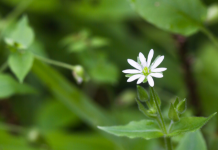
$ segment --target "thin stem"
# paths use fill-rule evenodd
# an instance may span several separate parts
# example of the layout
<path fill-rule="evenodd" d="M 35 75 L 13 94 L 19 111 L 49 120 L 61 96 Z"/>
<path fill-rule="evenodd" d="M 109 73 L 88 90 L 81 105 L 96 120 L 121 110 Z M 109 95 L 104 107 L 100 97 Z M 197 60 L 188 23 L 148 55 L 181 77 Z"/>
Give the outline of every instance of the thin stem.
<path fill-rule="evenodd" d="M 218 49 L 218 40 L 207 28 L 203 27 L 202 26 L 201 30 L 214 44 Z"/>
<path fill-rule="evenodd" d="M 163 129 L 165 134 L 167 134 L 166 126 L 164 121 L 163 116 L 161 112 L 160 108 L 157 101 L 156 95 L 155 95 L 153 87 L 151 87 L 152 94 L 154 98 L 155 105 L 156 105 L 159 117 L 160 120 L 162 124 Z"/>
<path fill-rule="evenodd" d="M 47 63 L 53 65 L 61 67 L 68 69 L 72 71 L 74 68 L 74 66 L 68 64 L 53 60 L 43 57 L 42 57 L 38 55 L 34 54 L 34 56 L 35 58 Z"/>
<path fill-rule="evenodd" d="M 174 123 L 172 119 L 171 122 L 168 128 L 168 134 L 170 131 L 173 123 Z"/>
<path fill-rule="evenodd" d="M 0 72 L 2 72 L 7 69 L 8 65 L 8 64 L 7 60 L 0 68 Z"/>
<path fill-rule="evenodd" d="M 158 120 L 157 120 L 159 124 L 163 129 L 164 135 L 165 133 L 164 137 L 166 148 L 168 150 L 173 150 L 172 147 L 171 138 L 166 136 L 168 133 L 166 127 L 166 125 L 164 121 L 162 113 L 158 104 L 158 102 L 154 91 L 153 87 L 151 87 L 151 91 L 154 98 L 154 100 L 158 113 Z"/>

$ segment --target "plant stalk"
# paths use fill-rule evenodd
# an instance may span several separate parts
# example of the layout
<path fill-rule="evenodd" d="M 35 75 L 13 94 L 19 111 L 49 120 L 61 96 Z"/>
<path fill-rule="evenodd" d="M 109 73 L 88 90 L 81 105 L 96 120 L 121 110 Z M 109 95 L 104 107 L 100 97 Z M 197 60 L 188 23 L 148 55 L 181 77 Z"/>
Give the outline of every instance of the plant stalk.
<path fill-rule="evenodd" d="M 40 60 L 49 64 L 61 67 L 68 69 L 72 71 L 74 68 L 74 66 L 68 64 L 53 60 L 43 57 L 42 57 L 38 55 L 34 54 L 34 57 Z"/>
<path fill-rule="evenodd" d="M 173 150 L 172 146 L 171 137 L 164 137 L 166 148 L 168 150 Z"/>
<path fill-rule="evenodd" d="M 171 138 L 166 136 L 168 133 L 166 127 L 166 125 L 164 121 L 162 113 L 158 104 L 157 100 L 153 87 L 151 87 L 151 91 L 154 98 L 154 101 L 157 109 L 158 115 L 158 122 L 160 126 L 161 126 L 164 133 L 165 134 L 164 137 L 166 148 L 166 150 L 173 150 L 172 147 L 172 145 Z"/>

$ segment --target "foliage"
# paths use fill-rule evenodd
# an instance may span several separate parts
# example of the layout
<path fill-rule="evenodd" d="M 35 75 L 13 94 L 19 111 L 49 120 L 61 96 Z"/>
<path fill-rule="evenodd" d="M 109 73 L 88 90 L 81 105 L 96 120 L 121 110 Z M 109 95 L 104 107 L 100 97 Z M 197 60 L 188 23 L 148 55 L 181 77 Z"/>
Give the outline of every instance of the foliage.
<path fill-rule="evenodd" d="M 146 141 L 145 139 L 164 137 L 172 138 L 174 149 L 179 150 L 186 149 L 195 150 L 217 150 L 217 122 L 218 116 L 214 114 L 218 108 L 218 78 L 217 39 L 218 31 L 216 27 L 218 22 L 217 0 L 159 0 L 155 1 L 143 0 L 82 0 L 78 1 L 62 0 L 48 0 L 44 1 L 30 0 L 1 0 L 0 5 L 0 115 L 0 149 L 7 150 L 61 150 L 75 149 L 92 150 L 105 149 L 116 150 L 149 149 L 153 150 L 162 148 L 163 144 L 158 139 Z M 155 79 L 155 89 L 152 93 L 147 84 L 136 87 L 134 83 L 127 84 L 126 79 L 120 70 L 128 68 L 127 59 L 132 59 L 140 52 L 146 54 L 152 48 L 159 54 L 166 56 L 162 66 L 168 67 L 163 79 Z M 168 133 L 164 132 L 164 127 L 155 121 L 158 117 L 158 106 L 162 110 Z M 101 129 L 114 135 L 108 134 L 99 130 L 97 126 Z M 181 100 L 175 96 L 188 98 Z M 113 135 L 126 136 L 127 137 L 117 137 Z"/>

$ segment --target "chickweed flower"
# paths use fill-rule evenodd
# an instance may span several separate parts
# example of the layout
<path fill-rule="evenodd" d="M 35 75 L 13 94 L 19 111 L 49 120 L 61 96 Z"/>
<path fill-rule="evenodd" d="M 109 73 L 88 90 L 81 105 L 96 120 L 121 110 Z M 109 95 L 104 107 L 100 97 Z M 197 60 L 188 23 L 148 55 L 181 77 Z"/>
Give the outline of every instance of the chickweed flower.
<path fill-rule="evenodd" d="M 154 85 L 154 81 L 152 77 L 160 78 L 164 77 L 163 76 L 162 72 L 168 69 L 166 68 L 157 68 L 163 60 L 164 58 L 164 56 L 159 56 L 155 59 L 153 63 L 151 65 L 151 61 L 153 57 L 154 53 L 153 49 L 151 49 L 148 55 L 147 61 L 143 54 L 141 52 L 139 53 L 138 62 L 135 62 L 135 61 L 131 59 L 127 59 L 128 63 L 136 69 L 130 69 L 124 70 L 121 72 L 129 74 L 126 76 L 129 77 L 127 81 L 127 82 L 131 82 L 137 79 L 138 79 L 137 84 L 144 83 L 148 81 L 149 84 L 152 88 Z"/>

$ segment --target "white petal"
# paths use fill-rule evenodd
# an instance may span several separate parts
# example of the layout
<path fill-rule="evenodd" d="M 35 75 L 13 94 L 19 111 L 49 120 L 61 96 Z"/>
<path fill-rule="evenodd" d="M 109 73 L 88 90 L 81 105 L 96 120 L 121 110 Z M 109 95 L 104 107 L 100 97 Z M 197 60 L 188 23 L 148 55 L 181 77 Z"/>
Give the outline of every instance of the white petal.
<path fill-rule="evenodd" d="M 141 71 L 134 69 L 129 69 L 121 71 L 124 73 L 128 73 L 132 74 L 137 73 L 141 73 Z"/>
<path fill-rule="evenodd" d="M 146 59 L 142 53 L 140 51 L 139 56 L 139 58 L 142 65 L 144 68 L 146 65 Z"/>
<path fill-rule="evenodd" d="M 152 87 L 154 86 L 154 82 L 153 78 L 149 75 L 147 77 L 149 85 Z"/>
<path fill-rule="evenodd" d="M 154 68 L 156 69 L 151 69 L 151 72 L 162 72 L 168 69 L 166 68 Z"/>
<path fill-rule="evenodd" d="M 148 58 L 147 63 L 147 67 L 149 67 L 154 54 L 154 53 L 153 49 L 151 49 L 148 55 L 148 56 L 147 60 Z"/>
<path fill-rule="evenodd" d="M 151 69 L 155 69 L 158 65 L 161 65 L 159 64 L 163 61 L 164 57 L 165 56 L 162 56 L 158 58 L 154 63 L 155 64 L 151 66 Z"/>
<path fill-rule="evenodd" d="M 127 81 L 127 82 L 131 82 L 141 77 L 142 76 L 144 75 L 138 74 L 136 75 L 134 75 L 130 77 Z"/>
<path fill-rule="evenodd" d="M 127 60 L 129 64 L 137 69 L 142 70 L 142 68 L 138 63 L 131 59 L 127 59 Z"/>
<path fill-rule="evenodd" d="M 161 73 L 152 73 L 150 74 L 152 77 L 161 78 L 163 77 L 163 74 Z"/>
<path fill-rule="evenodd" d="M 144 74 L 143 76 L 142 76 L 138 79 L 137 84 L 139 84 L 143 82 L 145 78 Z"/>

